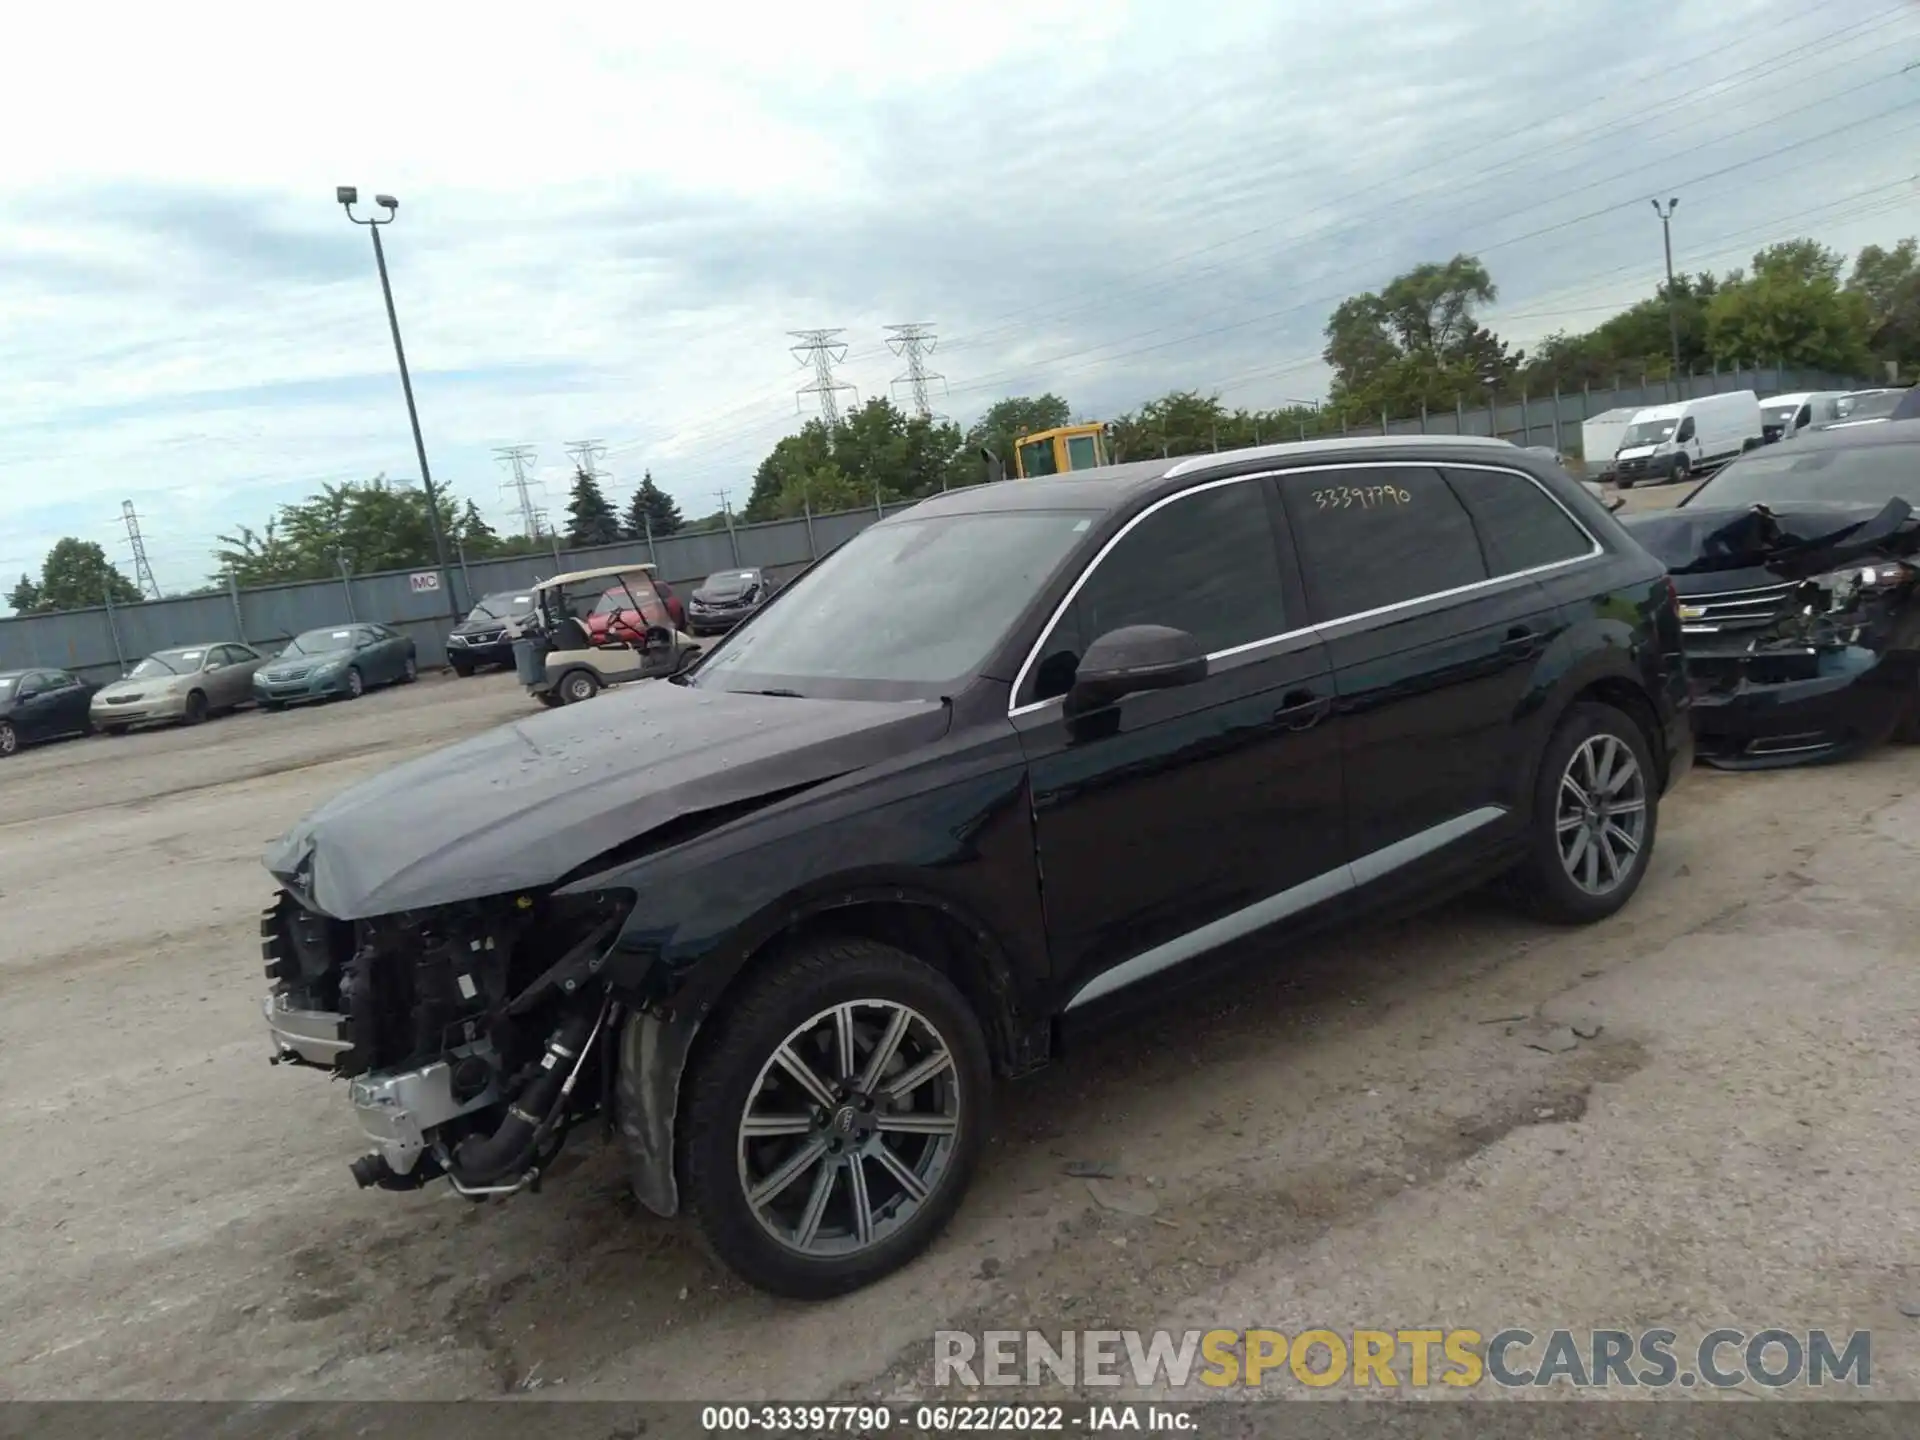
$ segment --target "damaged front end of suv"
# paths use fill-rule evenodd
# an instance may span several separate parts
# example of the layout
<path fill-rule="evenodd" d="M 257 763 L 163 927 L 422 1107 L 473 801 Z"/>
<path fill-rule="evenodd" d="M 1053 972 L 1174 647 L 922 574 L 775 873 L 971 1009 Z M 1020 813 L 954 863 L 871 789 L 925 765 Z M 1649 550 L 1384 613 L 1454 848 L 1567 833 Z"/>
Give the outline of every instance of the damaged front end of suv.
<path fill-rule="evenodd" d="M 620 1007 L 597 976 L 634 898 L 620 891 L 566 897 L 534 890 L 344 922 L 315 911 L 285 889 L 260 921 L 266 976 L 274 985 L 265 1007 L 277 1061 L 318 1066 L 348 1081 L 351 1104 L 371 1149 L 350 1167 L 359 1185 L 412 1190 L 444 1175 L 464 1195 L 504 1193 L 530 1185 L 554 1159 L 573 1124 L 599 1110 L 611 1115 L 612 1047 L 597 1043 L 620 1024 Z"/>
<path fill-rule="evenodd" d="M 1920 710 L 1920 570 L 1920 528 L 1904 498 L 1878 504 L 1789 500 L 1729 510 L 1692 502 L 1682 508 L 1627 519 L 1635 536 L 1667 564 L 1679 597 L 1692 686 L 1697 755 L 1703 763 L 1726 769 L 1764 769 L 1842 758 L 1914 729 Z"/>

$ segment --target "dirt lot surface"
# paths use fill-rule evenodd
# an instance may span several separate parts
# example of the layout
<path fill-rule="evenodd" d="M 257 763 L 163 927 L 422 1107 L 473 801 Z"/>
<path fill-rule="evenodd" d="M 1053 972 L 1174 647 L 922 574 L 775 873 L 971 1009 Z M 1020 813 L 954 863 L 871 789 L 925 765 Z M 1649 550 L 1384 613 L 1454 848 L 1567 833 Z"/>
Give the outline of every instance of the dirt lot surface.
<path fill-rule="evenodd" d="M 870 1291 L 819 1307 L 776 1302 L 734 1283 L 681 1229 L 638 1210 L 610 1153 L 586 1145 L 541 1193 L 476 1207 L 440 1188 L 405 1196 L 355 1190 L 345 1165 L 360 1149 L 341 1085 L 267 1064 L 255 919 L 270 890 L 257 858 L 267 840 L 328 794 L 420 750 L 533 710 L 508 676 L 423 682 L 342 706 L 30 750 L 0 767 L 0 1397 L 440 1397 L 525 1393 L 634 1398 L 816 1398 L 924 1394 L 935 1328 L 1470 1326 L 1873 1329 L 1873 1394 L 1920 1397 L 1912 1309 L 1920 1308 L 1920 1053 L 1912 1043 L 1920 1010 L 1920 750 L 1889 749 L 1844 767 L 1760 775 L 1695 774 L 1666 805 L 1648 883 L 1622 916 L 1584 932 L 1547 931 L 1478 899 L 1253 965 L 1233 988 L 1177 1006 L 1003 1094 L 998 1137 L 958 1222 L 924 1259 Z M 1152 1196 L 1152 1217 L 1106 1208 L 1067 1162 L 1110 1161 L 1124 1194 Z M 1533 1048 L 1552 1026 L 1576 1022 L 1584 1038 Z"/>

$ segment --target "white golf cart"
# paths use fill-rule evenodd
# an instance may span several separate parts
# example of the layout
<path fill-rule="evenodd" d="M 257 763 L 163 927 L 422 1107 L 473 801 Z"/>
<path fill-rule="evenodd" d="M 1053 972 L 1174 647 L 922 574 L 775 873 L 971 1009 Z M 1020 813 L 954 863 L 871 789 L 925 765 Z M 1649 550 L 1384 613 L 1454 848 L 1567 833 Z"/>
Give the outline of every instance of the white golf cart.
<path fill-rule="evenodd" d="M 553 576 L 533 586 L 533 616 L 514 644 L 517 676 L 532 696 L 549 706 L 587 701 L 608 686 L 671 675 L 686 667 L 702 652 L 702 643 L 678 630 L 654 583 L 654 567 L 645 563 L 597 568 Z"/>

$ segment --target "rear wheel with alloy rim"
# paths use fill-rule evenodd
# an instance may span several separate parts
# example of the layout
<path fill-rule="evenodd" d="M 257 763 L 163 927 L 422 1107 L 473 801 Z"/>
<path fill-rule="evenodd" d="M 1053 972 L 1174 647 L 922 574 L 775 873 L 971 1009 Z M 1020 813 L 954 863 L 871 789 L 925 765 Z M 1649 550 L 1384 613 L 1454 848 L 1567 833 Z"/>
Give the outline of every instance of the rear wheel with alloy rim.
<path fill-rule="evenodd" d="M 401 683 L 411 684 L 417 679 L 417 662 L 414 656 L 409 655 L 405 659 L 401 676 Z"/>
<path fill-rule="evenodd" d="M 1543 757 L 1534 799 L 1533 852 L 1520 871 L 1523 893 L 1532 908 L 1544 918 L 1565 923 L 1585 923 L 1603 918 L 1620 909 L 1637 889 L 1651 855 L 1657 829 L 1659 788 L 1648 739 L 1635 719 L 1610 705 L 1586 702 L 1573 707 L 1554 734 Z"/>
<path fill-rule="evenodd" d="M 907 1263 L 930 1243 L 958 1207 L 985 1136 L 991 1079 L 983 1032 L 963 997 L 944 976 L 888 945 L 852 938 L 819 941 L 795 950 L 756 977 L 726 1012 L 714 1044 L 697 1060 L 681 1122 L 687 1200 L 711 1248 L 745 1279 L 776 1294 L 819 1299 L 855 1289 Z"/>
<path fill-rule="evenodd" d="M 347 699 L 359 699 L 364 693 L 364 679 L 358 667 L 349 667 L 345 675 Z"/>

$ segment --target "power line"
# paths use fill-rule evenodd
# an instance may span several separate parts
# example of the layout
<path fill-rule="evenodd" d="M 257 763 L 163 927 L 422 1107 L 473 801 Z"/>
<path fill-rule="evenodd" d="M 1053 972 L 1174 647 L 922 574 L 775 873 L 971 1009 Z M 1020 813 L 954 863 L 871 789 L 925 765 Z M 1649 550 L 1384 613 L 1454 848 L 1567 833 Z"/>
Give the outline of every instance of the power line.
<path fill-rule="evenodd" d="M 892 382 L 895 388 L 904 383 L 908 386 L 914 413 L 924 420 L 931 420 L 933 416 L 929 403 L 928 384 L 929 380 L 940 380 L 944 389 L 945 377 L 926 368 L 926 356 L 932 353 L 938 342 L 931 325 L 922 323 L 886 325 L 888 349 L 907 360 L 907 372 Z"/>
<path fill-rule="evenodd" d="M 142 535 L 136 509 L 133 500 L 123 500 L 122 517 L 132 554 L 136 586 L 143 595 L 150 594 L 154 600 L 162 599 L 161 591 L 154 577 Z"/>
<path fill-rule="evenodd" d="M 597 439 L 566 442 L 564 448 L 578 471 L 590 479 L 597 481 L 606 476 L 598 467 L 598 461 L 608 453 L 605 442 Z"/>
<path fill-rule="evenodd" d="M 502 485 L 502 489 L 511 488 L 515 496 L 525 538 L 536 539 L 540 536 L 540 515 L 533 503 L 526 467 L 532 463 L 536 452 L 532 446 L 518 445 L 495 448 L 494 453 L 512 470 L 512 480 Z"/>
<path fill-rule="evenodd" d="M 856 405 L 858 401 L 857 390 L 851 384 L 834 378 L 833 367 L 845 359 L 848 346 L 837 338 L 844 333 L 843 329 L 812 329 L 788 332 L 802 343 L 789 348 L 803 366 L 811 364 L 815 377 L 812 383 L 796 391 L 796 409 L 800 397 L 811 394 L 819 396 L 820 417 L 830 431 L 837 426 L 839 419 L 838 391 L 853 392 Z"/>

